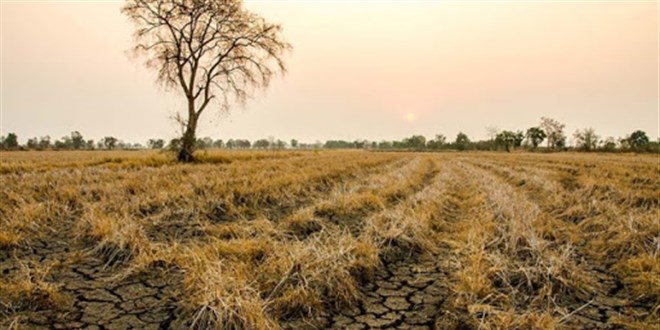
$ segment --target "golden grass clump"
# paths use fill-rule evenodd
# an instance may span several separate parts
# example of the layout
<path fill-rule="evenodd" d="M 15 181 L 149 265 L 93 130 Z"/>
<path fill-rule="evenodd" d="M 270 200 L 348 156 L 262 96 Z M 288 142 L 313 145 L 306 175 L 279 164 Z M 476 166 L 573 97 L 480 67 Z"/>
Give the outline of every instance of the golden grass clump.
<path fill-rule="evenodd" d="M 230 269 L 220 261 L 205 260 L 201 258 L 189 263 L 185 266 L 186 276 L 183 286 L 187 294 L 186 299 L 191 305 L 195 312 L 192 318 L 192 327 L 199 329 L 267 329 L 274 328 L 276 324 L 266 315 L 266 306 L 265 302 L 251 284 L 251 273 L 239 264 L 232 264 Z"/>
<path fill-rule="evenodd" d="M 86 215 L 81 221 L 79 226 L 84 226 L 83 231 L 85 236 L 94 241 L 94 245 L 93 251 L 98 254 L 102 255 L 108 264 L 114 264 L 118 262 L 125 262 L 149 248 L 150 241 L 139 224 L 123 218 L 112 218 L 94 209 L 90 209 Z"/>
<path fill-rule="evenodd" d="M 200 328 L 264 329 L 277 327 L 278 320 L 291 317 L 307 317 L 319 314 L 329 304 L 344 306 L 354 302 L 359 298 L 358 279 L 369 275 L 378 264 L 377 250 L 367 242 L 361 242 L 346 232 L 322 233 L 306 240 L 279 241 L 262 232 L 256 239 L 238 238 L 227 241 L 220 240 L 181 251 L 175 261 L 185 274 L 184 287 L 184 300 L 189 310 L 194 311 L 193 326 Z"/>
<path fill-rule="evenodd" d="M 25 311 L 41 311 L 51 309 L 57 309 L 67 304 L 68 300 L 66 296 L 61 293 L 60 285 L 46 280 L 50 267 L 37 267 L 21 262 L 19 265 L 20 271 L 11 278 L 3 278 L 0 282 L 0 314 L 5 313 L 15 313 Z"/>

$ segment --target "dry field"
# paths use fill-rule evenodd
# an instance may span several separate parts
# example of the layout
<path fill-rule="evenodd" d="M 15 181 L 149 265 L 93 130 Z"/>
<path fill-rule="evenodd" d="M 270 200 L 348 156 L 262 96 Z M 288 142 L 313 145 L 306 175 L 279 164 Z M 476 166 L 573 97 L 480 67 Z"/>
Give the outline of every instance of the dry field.
<path fill-rule="evenodd" d="M 0 154 L 0 328 L 21 329 L 210 329 L 312 329 L 316 328 L 487 329 L 660 328 L 660 159 L 655 155 L 433 153 L 307 152 L 209 152 L 199 165 L 175 165 L 166 155 L 150 152 L 17 152 Z"/>

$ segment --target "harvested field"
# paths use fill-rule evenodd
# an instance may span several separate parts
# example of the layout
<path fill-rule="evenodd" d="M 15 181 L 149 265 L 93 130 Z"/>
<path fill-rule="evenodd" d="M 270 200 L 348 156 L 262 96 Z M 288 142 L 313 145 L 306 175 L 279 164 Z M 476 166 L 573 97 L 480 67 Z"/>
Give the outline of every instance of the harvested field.
<path fill-rule="evenodd" d="M 0 329 L 309 329 L 322 328 L 345 329 L 387 328 L 410 329 L 660 329 L 660 160 L 657 155 L 450 153 L 388 153 L 349 151 L 207 152 L 197 164 L 176 164 L 165 154 L 146 152 L 6 152 L 0 154 Z"/>

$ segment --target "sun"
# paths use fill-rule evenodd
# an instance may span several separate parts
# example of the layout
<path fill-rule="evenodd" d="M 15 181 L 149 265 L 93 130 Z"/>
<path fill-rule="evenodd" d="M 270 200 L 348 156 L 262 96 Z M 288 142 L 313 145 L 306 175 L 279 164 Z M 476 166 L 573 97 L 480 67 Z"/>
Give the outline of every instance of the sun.
<path fill-rule="evenodd" d="M 405 120 L 409 122 L 414 122 L 417 118 L 416 114 L 412 113 L 407 113 L 405 116 Z"/>

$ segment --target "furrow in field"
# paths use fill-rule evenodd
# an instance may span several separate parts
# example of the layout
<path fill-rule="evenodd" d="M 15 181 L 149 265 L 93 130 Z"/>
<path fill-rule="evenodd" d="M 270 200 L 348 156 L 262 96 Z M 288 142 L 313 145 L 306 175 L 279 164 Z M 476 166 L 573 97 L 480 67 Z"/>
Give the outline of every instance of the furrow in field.
<path fill-rule="evenodd" d="M 633 180 L 637 182 L 638 188 L 628 186 L 630 176 L 611 174 L 620 170 L 615 169 L 602 175 L 599 171 L 574 177 L 571 185 L 557 185 L 565 189 L 559 189 L 552 195 L 543 197 L 535 194 L 534 184 L 526 184 L 519 187 L 529 193 L 544 210 L 563 220 L 547 230 L 556 232 L 569 230 L 573 233 L 576 259 L 584 260 L 586 268 L 592 270 L 591 275 L 598 280 L 602 288 L 594 297 L 592 303 L 577 315 L 592 318 L 599 315 L 609 323 L 631 326 L 637 322 L 657 322 L 658 318 L 652 311 L 657 308 L 660 291 L 653 282 L 653 278 L 660 278 L 660 270 L 656 259 L 659 251 L 657 243 L 660 239 L 660 224 L 656 221 L 660 216 L 660 210 L 655 203 L 640 203 L 639 199 L 657 199 L 658 188 L 653 185 L 655 179 L 638 175 Z M 495 170 L 510 182 L 518 182 L 527 178 L 519 171 L 510 171 L 504 163 Z M 551 182 L 556 176 L 551 173 L 547 177 L 540 179 Z M 539 171 L 531 167 L 524 170 L 530 173 Z"/>
<path fill-rule="evenodd" d="M 442 312 L 440 307 L 448 294 L 447 280 L 445 271 L 448 252 L 439 245 L 439 236 L 442 229 L 442 221 L 438 213 L 444 204 L 450 172 L 443 163 L 438 175 L 434 176 L 423 188 L 412 194 L 405 200 L 368 218 L 360 238 L 378 242 L 382 264 L 361 288 L 361 297 L 357 303 L 330 313 L 322 327 L 335 329 L 356 328 L 375 328 L 408 329 L 413 328 L 428 329 L 434 327 L 436 320 Z"/>
<path fill-rule="evenodd" d="M 418 158 L 408 166 L 400 171 L 393 171 L 373 181 L 370 185 L 359 190 L 355 190 L 333 196 L 314 206 L 313 216 L 326 224 L 343 228 L 348 228 L 354 235 L 358 235 L 365 225 L 364 220 L 373 215 L 391 208 L 404 201 L 431 183 L 433 178 L 437 173 L 435 162 L 427 158 Z"/>
<path fill-rule="evenodd" d="M 547 227 L 554 225 L 553 219 L 543 212 L 539 206 L 513 187 L 488 171 L 467 163 L 464 158 L 460 160 L 459 170 L 474 186 L 474 190 L 481 191 L 486 208 L 480 216 L 470 218 L 472 223 L 458 227 L 457 237 L 463 237 L 463 240 L 455 241 L 457 251 L 469 251 L 457 257 L 459 266 L 455 272 L 457 285 L 452 305 L 460 311 L 456 315 L 470 315 L 468 319 L 458 321 L 474 325 L 482 323 L 492 327 L 506 328 L 514 326 L 533 327 L 551 324 L 559 325 L 567 321 L 566 313 L 586 302 L 598 287 L 589 274 L 573 257 L 569 238 L 548 235 Z M 590 320 L 596 324 L 603 320 Z M 566 301 L 559 298 L 570 297 Z"/>
<path fill-rule="evenodd" d="M 161 221 L 151 222 L 152 227 L 163 239 L 180 237 L 176 232 L 188 231 L 182 234 L 198 240 L 203 236 L 209 236 L 230 238 L 238 234 L 233 232 L 241 223 L 245 224 L 255 219 L 264 218 L 279 222 L 300 208 L 310 204 L 332 191 L 367 180 L 387 171 L 397 169 L 406 162 L 395 158 L 387 158 L 383 160 L 364 162 L 350 162 L 341 159 L 332 161 L 343 162 L 338 166 L 328 166 L 322 163 L 316 164 L 314 168 L 298 168 L 299 174 L 292 174 L 282 175 L 285 171 L 268 176 L 258 183 L 246 181 L 221 191 L 217 190 L 209 196 L 203 209 L 207 210 L 206 215 L 198 216 L 196 220 L 181 221 L 171 217 L 165 218 Z M 160 229 L 164 226 L 174 229 L 163 233 Z"/>
<path fill-rule="evenodd" d="M 452 159 L 445 165 L 450 173 L 446 185 L 446 193 L 442 198 L 436 223 L 440 233 L 440 242 L 447 252 L 444 270 L 447 275 L 448 295 L 438 310 L 443 311 L 437 315 L 435 322 L 435 329 L 460 329 L 473 327 L 476 323 L 475 307 L 491 298 L 493 305 L 496 299 L 492 297 L 491 275 L 492 263 L 489 257 L 488 245 L 495 237 L 493 210 L 488 205 L 484 191 L 477 184 L 478 179 L 469 174 L 460 162 Z"/>
<path fill-rule="evenodd" d="M 262 214 L 268 216 L 262 210 L 271 210 L 271 217 L 276 217 L 278 209 L 283 210 L 294 206 L 299 202 L 306 202 L 315 196 L 326 193 L 331 190 L 333 186 L 347 180 L 355 180 L 375 169 L 394 161 L 396 157 L 391 155 L 386 157 L 382 156 L 365 157 L 365 159 L 345 158 L 331 159 L 325 162 L 316 162 L 306 167 L 298 168 L 290 166 L 290 170 L 279 170 L 275 173 L 263 173 L 257 176 L 247 177 L 240 182 L 234 183 L 227 191 L 231 198 L 230 203 L 249 216 Z"/>
<path fill-rule="evenodd" d="M 277 219 L 278 225 L 286 232 L 298 239 L 302 239 L 329 226 L 336 226 L 339 221 L 332 222 L 337 215 L 335 211 L 343 212 L 340 216 L 347 221 L 353 222 L 353 217 L 364 216 L 384 207 L 383 199 L 377 193 L 383 189 L 387 189 L 387 185 L 397 178 L 406 177 L 418 169 L 421 162 L 419 158 L 403 158 L 396 162 L 369 172 L 364 175 L 359 175 L 357 179 L 345 182 L 338 182 L 329 192 L 317 194 L 309 203 L 303 203 L 297 208 Z"/>
<path fill-rule="evenodd" d="M 304 199 L 293 200 L 288 201 L 293 204 L 281 205 L 277 212 L 269 211 L 267 218 L 275 223 L 284 232 L 299 239 L 303 239 L 307 236 L 322 229 L 322 225 L 314 214 L 314 210 L 325 204 L 327 199 L 336 198 L 343 196 L 355 194 L 379 187 L 379 182 L 392 173 L 406 172 L 414 168 L 417 161 L 406 158 L 402 158 L 382 166 L 378 166 L 374 168 L 362 168 L 351 174 L 349 179 L 333 181 L 331 186 L 326 190 L 313 191 L 306 195 Z M 233 238 L 241 236 L 240 228 L 247 228 L 250 220 L 242 220 L 238 221 L 229 221 L 210 223 L 204 225 L 206 233 L 211 236 L 221 238 Z"/>

